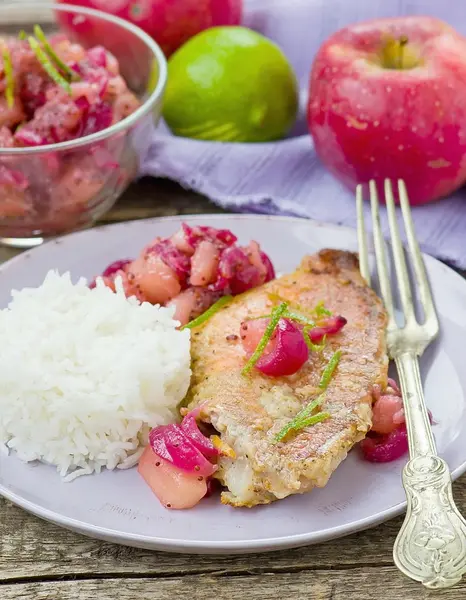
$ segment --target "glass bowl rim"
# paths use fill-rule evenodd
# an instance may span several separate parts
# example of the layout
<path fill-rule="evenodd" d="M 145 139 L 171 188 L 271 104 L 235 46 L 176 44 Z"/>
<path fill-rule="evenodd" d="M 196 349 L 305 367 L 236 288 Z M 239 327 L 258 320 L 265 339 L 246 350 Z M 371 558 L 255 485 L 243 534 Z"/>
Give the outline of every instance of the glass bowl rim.
<path fill-rule="evenodd" d="M 73 140 L 45 145 L 27 147 L 5 148 L 0 148 L 0 156 L 26 156 L 34 154 L 71 150 L 104 140 L 129 128 L 150 112 L 158 100 L 162 97 L 167 82 L 167 62 L 164 54 L 159 45 L 139 27 L 119 17 L 105 13 L 99 10 L 72 5 L 64 5 L 48 2 L 29 1 L 24 3 L 10 2 L 0 5 L 0 11 L 6 11 L 10 9 L 26 11 L 41 8 L 100 18 L 116 25 L 137 36 L 151 51 L 157 63 L 158 69 L 158 79 L 155 88 L 141 106 L 132 114 L 120 121 L 98 132 Z"/>

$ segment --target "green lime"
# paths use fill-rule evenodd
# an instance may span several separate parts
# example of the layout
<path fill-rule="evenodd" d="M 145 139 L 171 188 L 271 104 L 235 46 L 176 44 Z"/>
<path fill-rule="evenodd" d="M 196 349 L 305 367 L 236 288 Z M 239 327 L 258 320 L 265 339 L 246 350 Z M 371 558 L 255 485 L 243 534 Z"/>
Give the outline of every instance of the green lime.
<path fill-rule="evenodd" d="M 244 27 L 227 26 L 208 29 L 192 38 L 170 57 L 168 67 L 168 81 L 164 103 L 164 119 L 174 134 L 195 139 L 229 142 L 264 142 L 280 139 L 287 133 L 295 121 L 298 107 L 298 86 L 292 68 L 280 48 L 264 36 Z"/>

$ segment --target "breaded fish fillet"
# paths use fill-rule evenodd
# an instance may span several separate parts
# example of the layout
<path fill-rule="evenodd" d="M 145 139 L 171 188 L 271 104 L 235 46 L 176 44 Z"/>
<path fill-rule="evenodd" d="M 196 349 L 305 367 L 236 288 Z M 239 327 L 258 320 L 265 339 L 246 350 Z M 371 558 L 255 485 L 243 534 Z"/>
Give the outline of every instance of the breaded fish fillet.
<path fill-rule="evenodd" d="M 236 457 L 220 459 L 217 477 L 227 489 L 222 494 L 222 502 L 238 507 L 264 504 L 326 485 L 331 475 L 355 443 L 363 439 L 371 424 L 371 392 L 374 384 L 386 385 L 388 362 L 385 345 L 386 314 L 378 297 L 365 283 L 359 272 L 357 257 L 351 253 L 334 250 L 323 250 L 314 256 L 306 257 L 296 271 L 240 296 L 218 312 L 203 325 L 193 330 L 192 343 L 193 378 L 188 398 L 190 408 L 203 404 L 202 420 L 213 425 L 223 441 L 233 448 Z M 330 311 L 347 318 L 347 324 L 339 334 L 329 337 L 324 351 L 311 353 L 309 361 L 295 375 L 279 378 L 267 377 L 254 368 L 248 377 L 241 373 L 247 360 L 239 337 L 241 322 L 248 318 L 268 314 L 277 303 L 276 295 L 289 302 L 311 310 L 322 300 Z M 332 416 L 327 420 L 307 428 L 279 443 L 274 442 L 275 436 L 302 408 L 319 395 L 318 385 L 322 372 L 332 355 L 338 348 L 343 354 L 328 388 L 321 409 Z"/>

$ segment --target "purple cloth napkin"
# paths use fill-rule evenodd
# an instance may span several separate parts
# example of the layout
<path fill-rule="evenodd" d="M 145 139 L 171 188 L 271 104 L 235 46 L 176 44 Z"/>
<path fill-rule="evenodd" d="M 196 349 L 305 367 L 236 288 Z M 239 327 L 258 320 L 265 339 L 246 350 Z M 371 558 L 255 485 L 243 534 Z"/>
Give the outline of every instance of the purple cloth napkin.
<path fill-rule="evenodd" d="M 320 221 L 356 227 L 355 198 L 329 174 L 316 156 L 311 139 L 307 133 L 305 114 L 309 73 L 313 58 L 320 45 L 332 32 L 350 23 L 370 18 L 408 14 L 428 14 L 446 20 L 466 36 L 466 20 L 463 2 L 456 0 L 246 0 L 246 25 L 261 32 L 279 44 L 291 61 L 299 80 L 301 92 L 301 109 L 297 124 L 288 139 L 277 143 L 259 144 L 226 144 L 196 141 L 172 136 L 163 123 L 158 127 L 142 166 L 142 174 L 169 178 L 203 194 L 221 206 L 232 211 L 304 216 Z M 414 209 L 414 217 L 419 239 L 424 251 L 466 269 L 466 191 L 462 189 L 450 198 Z M 388 233 L 386 217 L 383 213 L 385 229 Z"/>

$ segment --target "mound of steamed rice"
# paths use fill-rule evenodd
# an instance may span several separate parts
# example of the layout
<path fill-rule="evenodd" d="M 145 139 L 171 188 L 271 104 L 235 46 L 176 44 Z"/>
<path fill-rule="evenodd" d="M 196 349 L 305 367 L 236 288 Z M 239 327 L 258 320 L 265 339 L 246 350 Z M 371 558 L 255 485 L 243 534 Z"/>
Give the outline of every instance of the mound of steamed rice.
<path fill-rule="evenodd" d="M 84 279 L 73 285 L 69 274 L 49 273 L 39 288 L 14 291 L 8 307 L 0 312 L 0 448 L 15 451 L 20 459 L 27 461 L 39 460 L 56 466 L 60 474 L 68 481 L 78 476 L 98 472 L 102 469 L 127 468 L 137 463 L 147 439 L 151 427 L 176 421 L 177 413 L 176 407 L 186 394 L 190 380 L 190 332 L 176 330 L 178 323 L 172 319 L 173 310 L 126 298 L 119 282 L 115 294 L 99 280 L 95 289 L 89 289 Z"/>

